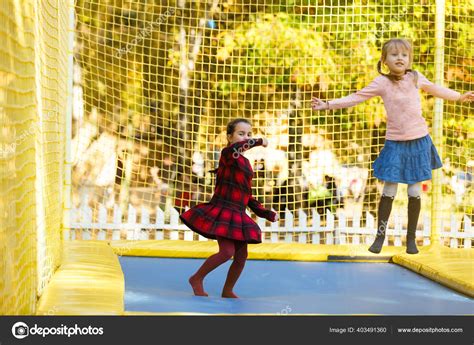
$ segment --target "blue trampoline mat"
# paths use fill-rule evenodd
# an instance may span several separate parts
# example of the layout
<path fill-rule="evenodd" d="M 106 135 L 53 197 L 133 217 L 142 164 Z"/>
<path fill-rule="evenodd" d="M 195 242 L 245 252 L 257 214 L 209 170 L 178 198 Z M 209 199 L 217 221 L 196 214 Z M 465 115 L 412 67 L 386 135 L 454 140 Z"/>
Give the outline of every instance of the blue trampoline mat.
<path fill-rule="evenodd" d="M 240 299 L 228 299 L 220 297 L 221 292 L 231 260 L 222 265 L 208 275 L 204 282 L 205 291 L 209 293 L 209 297 L 195 297 L 187 280 L 197 269 L 203 263 L 203 259 L 120 257 L 120 261 L 125 278 L 125 311 L 132 311 L 166 313 L 245 314 L 370 314 L 393 315 L 474 315 L 474 300 L 402 267 L 394 264 L 382 263 L 303 262 L 293 261 L 264 261 L 248 260 L 245 268 L 234 290 Z"/>

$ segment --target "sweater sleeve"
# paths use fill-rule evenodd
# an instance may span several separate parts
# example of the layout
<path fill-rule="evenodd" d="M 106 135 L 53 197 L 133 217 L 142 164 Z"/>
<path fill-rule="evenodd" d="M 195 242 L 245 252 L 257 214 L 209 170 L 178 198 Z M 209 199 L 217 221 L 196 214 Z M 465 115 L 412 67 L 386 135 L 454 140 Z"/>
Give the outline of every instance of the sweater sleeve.
<path fill-rule="evenodd" d="M 448 88 L 441 86 L 435 84 L 430 81 L 421 73 L 417 71 L 418 75 L 418 85 L 423 91 L 427 92 L 432 95 L 446 100 L 456 101 L 460 99 L 461 94 L 458 92 Z"/>
<path fill-rule="evenodd" d="M 356 105 L 373 97 L 381 95 L 381 89 L 382 89 L 380 77 L 377 77 L 368 85 L 362 89 L 348 96 L 328 101 L 329 109 L 339 109 L 351 107 Z"/>
<path fill-rule="evenodd" d="M 261 203 L 256 199 L 252 196 L 251 196 L 248 203 L 248 207 L 259 217 L 264 218 L 272 222 L 274 221 L 276 214 L 276 213 L 269 209 L 265 209 Z"/>

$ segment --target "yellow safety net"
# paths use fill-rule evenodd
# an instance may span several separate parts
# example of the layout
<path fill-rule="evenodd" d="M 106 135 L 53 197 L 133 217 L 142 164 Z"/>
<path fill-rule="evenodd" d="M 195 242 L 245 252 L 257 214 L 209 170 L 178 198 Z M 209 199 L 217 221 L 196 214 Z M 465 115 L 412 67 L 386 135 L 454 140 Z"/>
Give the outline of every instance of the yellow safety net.
<path fill-rule="evenodd" d="M 414 48 L 414 67 L 434 82 L 464 92 L 472 89 L 473 61 L 473 2 L 466 0 L 448 1 L 437 9 L 435 2 L 419 4 L 403 1 L 384 3 L 373 1 L 322 2 L 318 1 L 150 1 L 78 1 L 76 5 L 77 23 L 77 43 L 75 73 L 76 94 L 73 124 L 73 207 L 86 209 L 75 220 L 81 229 L 124 229 L 120 237 L 125 239 L 127 216 L 144 229 L 154 229 L 150 224 L 165 224 L 173 218 L 173 207 L 180 213 L 186 208 L 210 200 L 214 186 L 214 175 L 208 172 L 217 166 L 220 152 L 226 145 L 225 125 L 233 118 L 244 117 L 252 121 L 254 137 L 268 137 L 270 147 L 253 149 L 245 154 L 254 166 L 254 195 L 267 207 L 279 211 L 282 227 L 291 212 L 293 227 L 304 231 L 312 226 L 319 214 L 317 228 L 344 219 L 343 227 L 364 227 L 374 219 L 382 184 L 373 177 L 372 164 L 384 144 L 386 123 L 382 99 L 374 98 L 350 109 L 313 112 L 310 105 L 311 96 L 329 100 L 350 94 L 365 86 L 378 75 L 376 67 L 383 42 L 394 37 L 409 38 Z M 472 215 L 473 117 L 472 106 L 453 102 L 439 103 L 435 118 L 435 97 L 422 93 L 423 113 L 432 129 L 432 135 L 445 165 L 437 180 L 423 182 L 423 207 L 419 225 L 419 242 L 423 231 L 428 242 L 432 225 L 448 246 L 470 247 L 461 235 L 452 240 L 449 233 L 469 231 Z M 388 227 L 395 229 L 406 228 L 406 186 L 400 186 Z M 343 231 L 335 235 L 336 244 L 358 242 L 352 233 Z M 158 238 L 151 230 L 144 238 Z M 389 243 L 397 240 L 390 234 Z M 86 236 L 98 237 L 94 231 Z M 319 239 L 324 243 L 324 231 Z"/>
<path fill-rule="evenodd" d="M 60 228 L 62 219 L 65 146 L 65 127 L 68 71 L 67 67 L 69 15 L 67 3 L 59 2 L 26 0 L 22 1 L 8 0 L 0 3 L 0 116 L 1 131 L 0 138 L 0 314 L 34 314 L 38 298 L 59 263 L 61 242 Z"/>

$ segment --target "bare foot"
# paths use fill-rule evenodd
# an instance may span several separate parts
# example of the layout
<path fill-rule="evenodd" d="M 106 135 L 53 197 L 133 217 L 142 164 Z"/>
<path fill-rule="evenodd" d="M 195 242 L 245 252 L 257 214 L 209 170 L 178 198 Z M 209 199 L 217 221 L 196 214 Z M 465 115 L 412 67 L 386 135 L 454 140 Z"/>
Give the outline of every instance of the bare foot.
<path fill-rule="evenodd" d="M 188 280 L 193 290 L 195 296 L 203 296 L 207 297 L 209 295 L 204 291 L 203 286 L 203 281 L 196 278 L 193 276 L 191 276 Z"/>
<path fill-rule="evenodd" d="M 240 298 L 236 295 L 231 291 L 223 291 L 222 293 L 222 297 L 225 298 Z"/>

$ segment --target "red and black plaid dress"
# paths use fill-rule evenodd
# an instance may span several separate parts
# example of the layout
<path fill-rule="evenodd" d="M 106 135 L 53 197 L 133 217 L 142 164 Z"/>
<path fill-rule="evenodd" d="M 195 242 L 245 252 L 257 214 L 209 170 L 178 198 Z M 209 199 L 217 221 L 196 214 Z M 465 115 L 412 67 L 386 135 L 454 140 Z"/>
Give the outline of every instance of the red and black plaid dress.
<path fill-rule="evenodd" d="M 222 150 L 218 169 L 214 194 L 209 202 L 197 205 L 182 214 L 179 218 L 192 230 L 207 238 L 214 239 L 218 236 L 250 243 L 261 243 L 261 229 L 245 212 L 247 206 L 251 208 L 257 216 L 273 221 L 277 213 L 263 207 L 259 201 L 252 197 L 251 186 L 253 171 L 250 162 L 241 153 L 255 146 L 262 145 L 262 139 L 249 139 L 228 146 Z"/>

